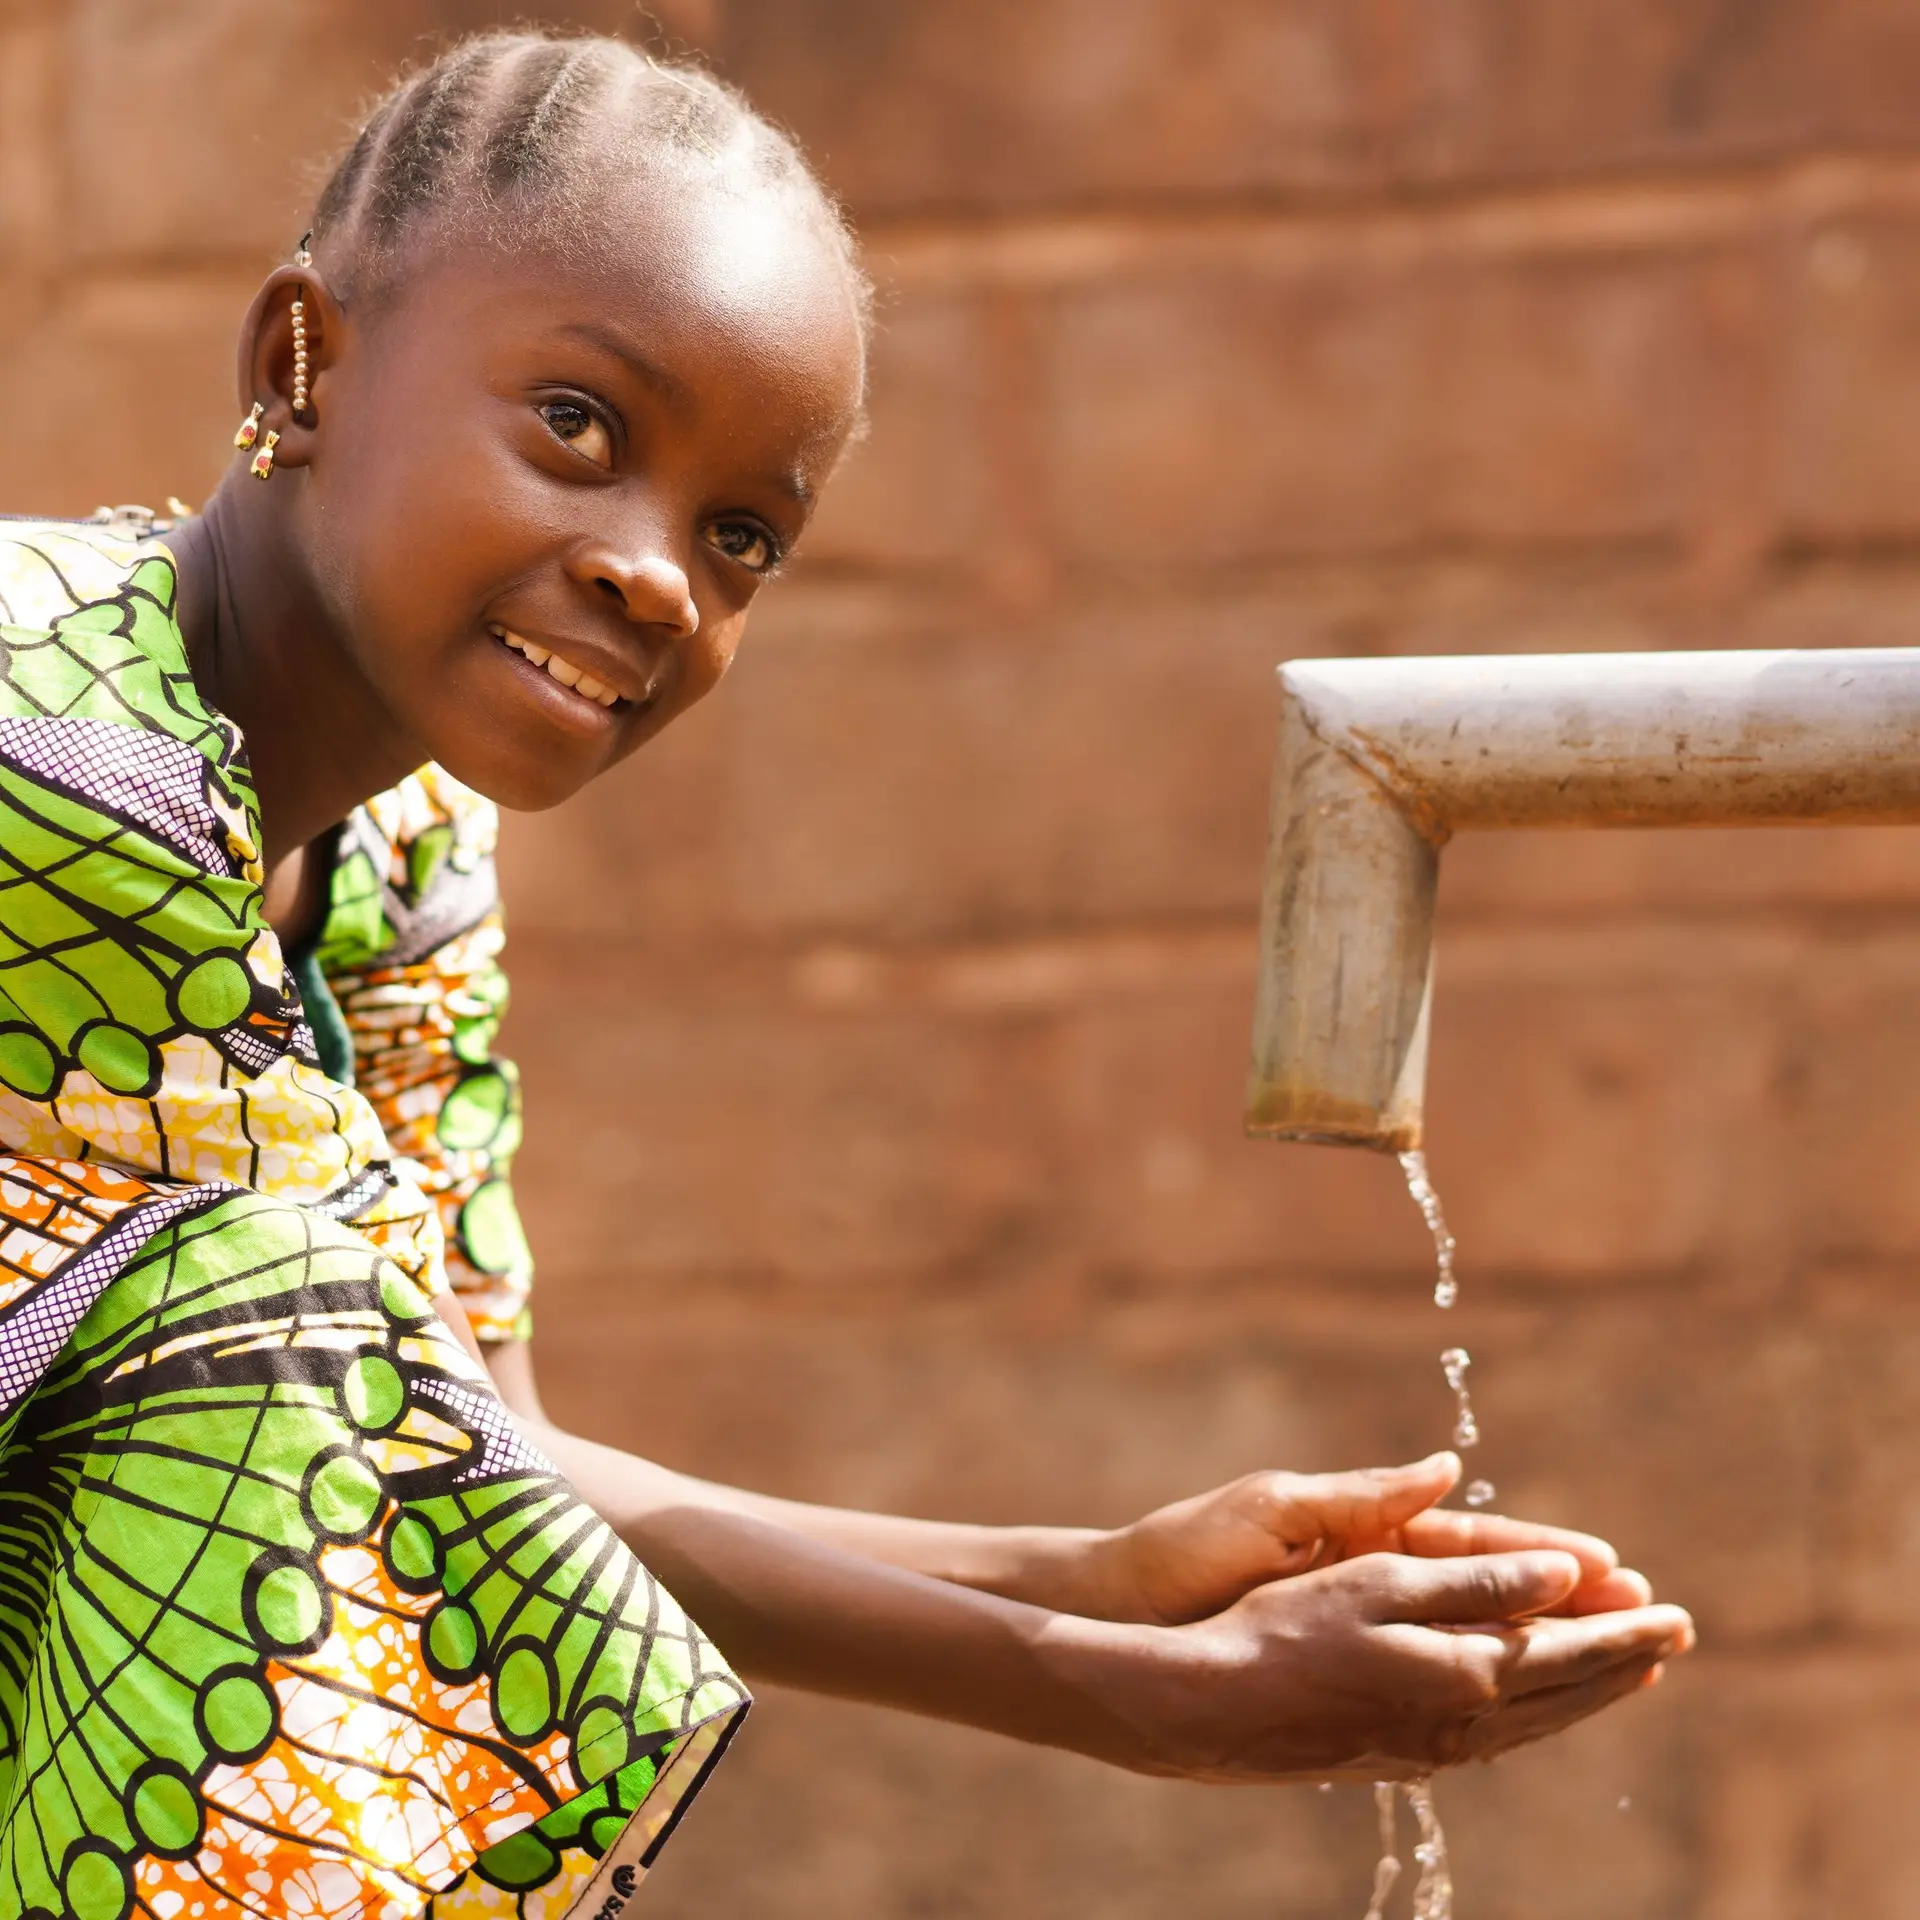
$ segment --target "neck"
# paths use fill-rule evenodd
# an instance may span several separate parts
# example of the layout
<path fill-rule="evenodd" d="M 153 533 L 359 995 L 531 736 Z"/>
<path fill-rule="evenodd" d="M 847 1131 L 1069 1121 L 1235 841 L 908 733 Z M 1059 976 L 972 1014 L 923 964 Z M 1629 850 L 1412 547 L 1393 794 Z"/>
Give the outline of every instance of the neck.
<path fill-rule="evenodd" d="M 196 685 L 203 696 L 242 730 L 260 806 L 264 860 L 270 869 L 344 819 L 354 807 L 412 771 L 426 756 L 392 720 L 330 618 L 293 534 L 290 498 L 275 498 L 236 465 L 201 515 L 166 537 L 180 575 L 179 620 Z"/>

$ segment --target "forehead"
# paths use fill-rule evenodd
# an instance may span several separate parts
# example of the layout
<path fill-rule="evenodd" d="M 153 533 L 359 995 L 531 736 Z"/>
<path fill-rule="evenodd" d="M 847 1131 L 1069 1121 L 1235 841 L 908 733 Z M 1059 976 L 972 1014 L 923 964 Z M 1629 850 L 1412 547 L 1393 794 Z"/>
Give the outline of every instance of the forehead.
<path fill-rule="evenodd" d="M 560 339 L 624 340 L 691 395 L 795 412 L 810 432 L 842 434 L 858 412 L 864 384 L 864 337 L 854 285 L 842 255 L 815 211 L 778 187 L 748 187 L 679 178 L 624 182 L 596 191 L 588 208 L 525 213 L 510 236 L 449 228 L 430 236 L 399 300 L 416 325 L 436 306 L 466 334 L 508 348 Z"/>

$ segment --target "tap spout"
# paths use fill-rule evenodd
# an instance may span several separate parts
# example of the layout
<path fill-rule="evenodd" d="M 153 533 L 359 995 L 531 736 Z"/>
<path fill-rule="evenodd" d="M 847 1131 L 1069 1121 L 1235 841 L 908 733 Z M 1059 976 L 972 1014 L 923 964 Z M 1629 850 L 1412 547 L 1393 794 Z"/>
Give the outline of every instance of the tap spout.
<path fill-rule="evenodd" d="M 1433 917 L 1441 848 L 1458 828 L 1920 822 L 1920 649 L 1295 660 L 1281 667 L 1282 711 L 1273 795 L 1246 1125 L 1254 1135 L 1363 1145 L 1397 1153 L 1420 1145 L 1433 971 Z"/>

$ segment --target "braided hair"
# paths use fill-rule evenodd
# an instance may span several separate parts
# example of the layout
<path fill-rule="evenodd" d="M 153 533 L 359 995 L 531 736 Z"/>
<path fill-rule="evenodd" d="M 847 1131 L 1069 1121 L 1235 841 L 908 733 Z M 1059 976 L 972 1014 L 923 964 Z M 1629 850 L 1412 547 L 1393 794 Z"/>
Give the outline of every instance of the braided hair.
<path fill-rule="evenodd" d="M 556 217 L 585 240 L 608 182 L 680 170 L 737 187 L 761 187 L 788 196 L 834 251 L 845 270 L 864 332 L 870 323 L 872 291 L 846 218 L 790 136 L 758 115 L 741 94 L 697 65 L 661 62 L 610 36 L 535 31 L 481 33 L 454 44 L 430 64 L 403 78 L 378 102 L 320 193 L 311 218 L 315 246 L 332 245 L 343 289 L 371 304 L 399 278 L 407 236 L 428 219 L 461 219 L 499 238 L 535 211 L 549 233 Z"/>

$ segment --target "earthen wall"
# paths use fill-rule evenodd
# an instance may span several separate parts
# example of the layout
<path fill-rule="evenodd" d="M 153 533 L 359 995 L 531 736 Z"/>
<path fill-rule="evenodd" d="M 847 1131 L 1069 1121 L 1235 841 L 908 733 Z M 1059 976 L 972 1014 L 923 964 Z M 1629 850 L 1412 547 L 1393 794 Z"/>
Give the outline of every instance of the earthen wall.
<path fill-rule="evenodd" d="M 1238 1132 L 1277 660 L 1300 653 L 1906 644 L 1920 632 L 1920 8 L 1873 0 L 656 0 L 664 33 L 703 50 L 805 138 L 858 216 L 883 290 L 872 430 L 719 695 L 585 801 L 508 828 L 518 1052 L 532 1119 L 519 1182 L 542 1265 L 538 1341 L 549 1401 L 588 1430 L 693 1469 L 799 1495 L 980 1518 L 1114 1521 L 1259 1463 L 1323 1466 L 1420 1455 L 1447 1430 L 1421 1228 L 1388 1160 L 1245 1143 Z M 1431 1159 L 1455 1220 L 1489 1471 L 1516 1509 L 1604 1529 L 1702 1624 L 1703 1650 L 1661 1691 L 1539 1754 L 1445 1784 L 1467 1912 L 1483 1920 L 1903 1920 L 1920 1909 L 1908 1781 L 1920 1715 L 1920 836 L 1857 831 L 1463 838 L 1445 857 Z M 0 510 L 53 512 L 209 490 L 228 456 L 234 325 L 261 271 L 294 242 L 307 168 L 418 37 L 512 11 L 468 0 L 0 0 Z M 653 1909 L 692 1916 L 1339 1916 L 1363 1908 L 1371 1814 L 1363 1796 L 1177 1788 L 851 1708 L 771 1698 L 662 1867 Z M 571 17 L 623 29 L 637 16 L 608 0 Z"/>

